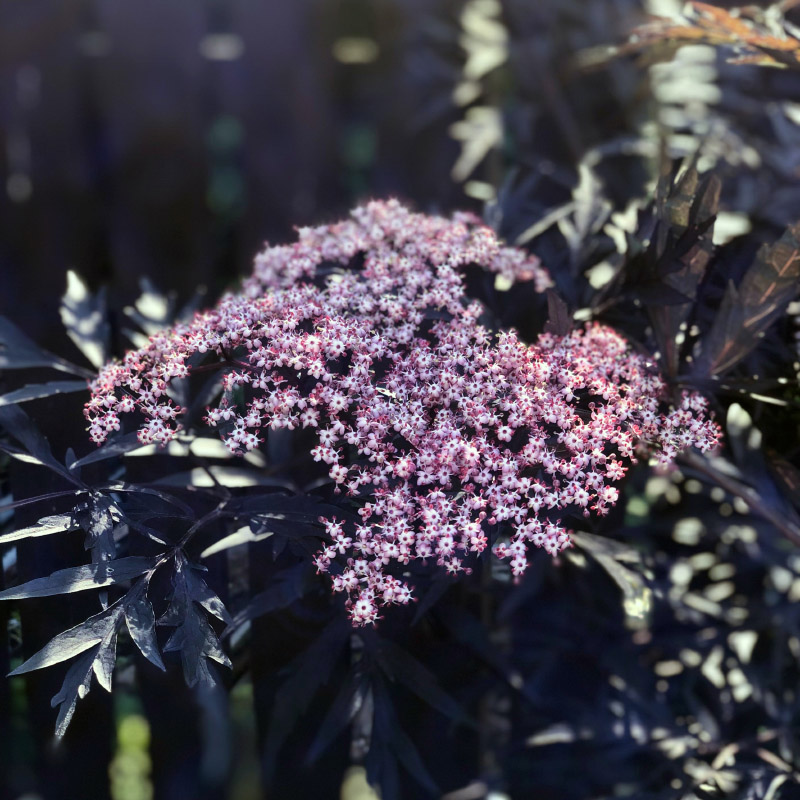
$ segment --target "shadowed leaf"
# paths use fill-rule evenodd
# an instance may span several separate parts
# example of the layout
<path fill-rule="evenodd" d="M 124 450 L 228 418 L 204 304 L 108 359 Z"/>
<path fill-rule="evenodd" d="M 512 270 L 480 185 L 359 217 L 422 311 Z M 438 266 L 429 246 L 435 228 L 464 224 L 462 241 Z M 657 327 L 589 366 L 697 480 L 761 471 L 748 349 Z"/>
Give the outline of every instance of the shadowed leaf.
<path fill-rule="evenodd" d="M 374 723 L 374 738 L 383 739 L 388 746 L 388 750 L 426 790 L 438 796 L 440 792 L 413 742 L 400 726 L 399 722 L 388 692 L 382 681 L 379 679 L 374 682 L 374 698 L 375 702 Z"/>
<path fill-rule="evenodd" d="M 346 620 L 339 619 L 328 626 L 322 634 L 302 653 L 291 662 L 287 669 L 288 678 L 281 686 L 276 698 L 267 733 L 264 753 L 263 768 L 267 781 L 272 774 L 280 748 L 310 704 L 319 687 L 328 680 L 344 646 L 350 638 L 352 628 Z"/>
<path fill-rule="evenodd" d="M 68 471 L 53 455 L 49 443 L 28 415 L 16 405 L 0 407 L 0 424 L 25 450 L 32 457 L 33 462 L 47 467 L 62 475 L 74 483 L 75 479 Z M 19 455 L 13 448 L 5 447 L 5 451 Z"/>
<path fill-rule="evenodd" d="M 77 700 L 86 696 L 90 690 L 94 661 L 100 649 L 99 644 L 82 656 L 70 667 L 65 676 L 61 689 L 51 700 L 52 708 L 60 704 L 55 733 L 58 738 L 63 737 L 75 711 Z"/>
<path fill-rule="evenodd" d="M 226 634 L 230 634 L 247 621 L 287 606 L 304 595 L 311 586 L 314 572 L 313 567 L 310 563 L 303 561 L 291 568 L 280 571 L 275 575 L 268 588 L 254 596 L 246 607 L 235 615 Z"/>
<path fill-rule="evenodd" d="M 83 466 L 119 456 L 142 447 L 142 445 L 138 438 L 137 432 L 132 432 L 112 439 L 101 447 L 87 455 L 67 465 L 70 471 Z"/>
<path fill-rule="evenodd" d="M 797 296 L 800 286 L 800 222 L 789 227 L 782 237 L 771 246 L 765 245 L 759 251 L 755 261 L 748 269 L 738 287 L 729 282 L 710 332 L 702 341 L 702 352 L 698 364 L 698 373 L 708 375 L 717 375 L 730 369 L 757 346 L 763 333 L 784 313 L 788 305 Z"/>
<path fill-rule="evenodd" d="M 7 370 L 36 367 L 48 367 L 88 378 L 94 376 L 91 372 L 58 357 L 40 348 L 16 326 L 4 317 L 0 316 L 0 370 Z"/>
<path fill-rule="evenodd" d="M 319 758 L 348 724 L 352 721 L 363 705 L 370 690 L 368 676 L 357 668 L 351 670 L 319 726 L 316 736 L 309 749 L 305 759 L 307 764 L 311 764 Z"/>
<path fill-rule="evenodd" d="M 426 667 L 400 646 L 387 639 L 382 639 L 377 655 L 378 662 L 389 679 L 403 684 L 433 708 L 457 722 L 468 723 L 467 713 L 449 694 L 442 689 L 435 677 Z"/>
<path fill-rule="evenodd" d="M 151 603 L 145 596 L 125 605 L 125 619 L 128 630 L 134 642 L 144 656 L 156 666 L 165 671 L 165 668 L 159 650 L 155 632 L 155 617 Z"/>
<path fill-rule="evenodd" d="M 0 406 L 17 404 L 58 394 L 88 391 L 86 381 L 80 380 L 78 381 L 54 381 L 42 384 L 31 384 L 19 389 L 0 396 Z"/>
<path fill-rule="evenodd" d="M 545 325 L 545 331 L 557 336 L 564 336 L 570 333 L 573 328 L 573 320 L 566 303 L 558 295 L 553 289 L 547 289 L 548 316 L 548 320 Z"/>

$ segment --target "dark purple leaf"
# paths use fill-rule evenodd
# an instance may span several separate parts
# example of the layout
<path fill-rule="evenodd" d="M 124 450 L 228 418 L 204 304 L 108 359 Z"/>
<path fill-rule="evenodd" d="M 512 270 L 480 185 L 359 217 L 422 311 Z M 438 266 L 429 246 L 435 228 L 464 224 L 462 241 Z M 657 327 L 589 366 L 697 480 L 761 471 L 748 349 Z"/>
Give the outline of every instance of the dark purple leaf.
<path fill-rule="evenodd" d="M 74 713 L 78 698 L 83 698 L 90 691 L 93 669 L 93 664 L 102 645 L 98 644 L 80 657 L 69 669 L 66 674 L 61 688 L 51 701 L 51 706 L 60 705 L 55 732 L 57 737 L 63 737 Z"/>
<path fill-rule="evenodd" d="M 374 738 L 383 740 L 388 743 L 390 752 L 420 784 L 433 794 L 437 795 L 441 794 L 413 742 L 401 728 L 395 712 L 388 692 L 381 680 L 376 680 L 373 685 L 375 709 L 374 716 Z"/>
<path fill-rule="evenodd" d="M 390 680 L 400 682 L 433 708 L 457 722 L 468 723 L 467 713 L 449 694 L 442 689 L 435 677 L 426 667 L 400 646 L 388 639 L 382 639 L 379 646 L 376 657 L 379 665 Z"/>
<path fill-rule="evenodd" d="M 658 227 L 656 249 L 657 260 L 654 265 L 658 282 L 650 291 L 644 287 L 638 287 L 636 295 L 647 306 L 665 370 L 671 377 L 678 373 L 679 352 L 677 337 L 691 312 L 698 286 L 704 275 L 713 251 L 713 227 L 718 208 L 721 183 L 715 174 L 701 179 L 693 163 L 667 193 L 662 206 L 662 220 Z"/>
<path fill-rule="evenodd" d="M 33 525 L 0 535 L 0 545 L 13 541 L 71 531 L 78 529 L 78 524 L 76 523 L 72 514 L 63 514 L 45 517 L 41 519 Z"/>
<path fill-rule="evenodd" d="M 194 519 L 193 509 L 189 505 L 173 495 L 153 488 L 149 486 L 128 483 L 120 481 L 110 483 L 96 487 L 99 490 L 113 492 L 123 492 L 130 493 L 139 497 L 146 496 L 157 497 L 166 503 L 179 509 L 183 512 L 186 518 Z"/>
<path fill-rule="evenodd" d="M 267 733 L 263 762 L 264 775 L 268 781 L 272 774 L 280 748 L 310 704 L 319 687 L 328 681 L 343 648 L 352 634 L 352 629 L 347 619 L 337 619 L 329 625 L 309 647 L 287 666 L 288 679 L 282 684 L 276 698 Z"/>
<path fill-rule="evenodd" d="M 425 594 L 421 599 L 415 612 L 412 625 L 416 625 L 424 616 L 445 594 L 452 586 L 454 582 L 450 577 L 439 577 L 433 581 Z"/>
<path fill-rule="evenodd" d="M 113 673 L 116 662 L 116 653 L 117 627 L 115 626 L 106 638 L 101 644 L 99 651 L 93 663 L 93 668 L 99 684 L 107 691 L 111 693 L 112 687 L 112 681 Z"/>
<path fill-rule="evenodd" d="M 62 299 L 60 311 L 62 321 L 70 338 L 91 364 L 99 370 L 110 358 L 110 327 L 108 323 L 104 288 L 93 295 L 78 275 L 70 270 L 67 274 L 67 289 Z"/>
<path fill-rule="evenodd" d="M 124 558 L 60 570 L 47 577 L 35 579 L 0 592 L 0 600 L 18 599 L 49 596 L 69 593 L 107 586 L 132 579 L 154 568 L 159 561 L 159 557 L 128 556 Z"/>
<path fill-rule="evenodd" d="M 759 251 L 755 261 L 748 269 L 738 287 L 729 282 L 710 332 L 702 340 L 701 356 L 698 361 L 698 373 L 705 375 L 717 375 L 730 369 L 757 346 L 763 333 L 784 313 L 788 305 L 797 295 L 800 288 L 800 222 L 788 228 L 782 237 L 772 245 L 764 245 Z"/>
<path fill-rule="evenodd" d="M 191 566 L 180 552 L 176 555 L 173 579 L 173 591 L 167 611 L 158 619 L 158 624 L 176 628 L 163 648 L 165 652 L 180 651 L 186 684 L 191 687 L 199 684 L 214 685 L 217 680 L 206 661 L 212 659 L 229 668 L 232 664 L 221 647 L 217 635 L 195 603 L 199 603 L 210 613 L 222 617 L 228 615 L 218 597 L 209 591 L 204 582 L 195 575 Z"/>
<path fill-rule="evenodd" d="M 243 515 L 256 515 L 278 519 L 292 519 L 317 523 L 320 516 L 330 517 L 335 515 L 340 518 L 348 516 L 348 512 L 338 507 L 325 502 L 311 495 L 290 495 L 278 492 L 263 494 L 256 494 L 245 497 L 232 499 L 226 506 L 226 510 Z M 353 513 L 349 515 L 356 520 L 360 519 Z"/>
<path fill-rule="evenodd" d="M 86 381 L 54 381 L 42 384 L 31 384 L 19 389 L 0 396 L 0 406 L 12 405 L 64 393 L 70 393 L 82 391 L 88 391 Z"/>
<path fill-rule="evenodd" d="M 118 600 L 114 605 L 74 627 L 57 635 L 40 650 L 9 674 L 14 676 L 40 669 L 65 661 L 105 640 L 111 631 L 117 627 L 122 611 L 122 607 Z"/>
<path fill-rule="evenodd" d="M 36 367 L 49 367 L 64 372 L 79 375 L 85 378 L 93 378 L 93 373 L 56 356 L 40 348 L 17 327 L 4 317 L 0 316 L 0 370 L 7 370 Z"/>
<path fill-rule="evenodd" d="M 85 544 L 85 549 L 91 550 L 93 562 L 107 561 L 114 558 L 116 554 L 116 545 L 114 539 L 114 531 L 121 519 L 121 513 L 114 502 L 107 496 L 93 496 L 87 502 L 79 504 L 75 509 L 75 518 L 86 533 Z"/>
<path fill-rule="evenodd" d="M 165 668 L 160 653 L 155 632 L 155 618 L 151 602 L 145 597 L 141 597 L 125 604 L 125 619 L 127 627 L 132 639 L 143 655 L 156 666 L 165 671 Z"/>
<path fill-rule="evenodd" d="M 276 573 L 268 588 L 254 596 L 246 607 L 235 615 L 225 635 L 230 634 L 246 622 L 255 618 L 288 606 L 304 595 L 312 584 L 313 566 L 308 562 L 303 561 L 290 568 L 282 570 Z"/>
<path fill-rule="evenodd" d="M 83 466 L 119 456 L 142 447 L 141 443 L 136 432 L 132 432 L 124 435 L 118 436 L 99 448 L 80 459 L 73 461 L 67 465 L 70 471 Z"/>
<path fill-rule="evenodd" d="M 194 606 L 189 605 L 182 622 L 176 629 L 163 648 L 165 652 L 180 651 L 185 681 L 189 687 L 201 684 L 214 686 L 217 682 L 204 660 L 212 659 L 229 668 L 231 667 L 231 662 L 220 646 L 218 638 L 206 619 Z"/>
<path fill-rule="evenodd" d="M 232 621 L 230 615 L 221 600 L 208 586 L 202 578 L 198 575 L 196 570 L 189 566 L 185 571 L 187 589 L 190 599 L 199 604 L 207 611 L 211 614 L 227 624 Z"/>
<path fill-rule="evenodd" d="M 643 304 L 649 306 L 685 306 L 690 302 L 691 298 L 677 289 L 670 286 L 664 283 L 644 283 L 637 285 L 633 292 L 633 296 Z"/>
<path fill-rule="evenodd" d="M 361 709 L 370 691 L 370 682 L 368 676 L 356 667 L 350 671 L 346 680 L 342 685 L 337 695 L 319 726 L 314 740 L 309 748 L 305 760 L 307 764 L 311 764 L 319 758 L 330 746 Z"/>
<path fill-rule="evenodd" d="M 75 479 L 63 465 L 53 456 L 49 443 L 28 415 L 16 405 L 0 407 L 0 424 L 24 449 L 25 453 L 32 457 L 34 462 L 47 467 L 62 475 L 74 483 Z M 5 450 L 19 455 L 18 451 L 6 446 Z"/>
<path fill-rule="evenodd" d="M 545 331 L 557 336 L 564 336 L 570 333 L 574 327 L 572 316 L 567 305 L 559 295 L 553 289 L 547 289 L 548 316 L 548 320 L 545 325 Z"/>

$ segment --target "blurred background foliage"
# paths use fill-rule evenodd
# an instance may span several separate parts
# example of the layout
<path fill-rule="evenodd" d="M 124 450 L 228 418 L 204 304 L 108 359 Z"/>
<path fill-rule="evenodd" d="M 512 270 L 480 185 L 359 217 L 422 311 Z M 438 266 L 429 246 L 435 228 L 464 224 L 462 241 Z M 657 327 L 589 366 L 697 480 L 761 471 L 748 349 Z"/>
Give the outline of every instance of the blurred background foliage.
<path fill-rule="evenodd" d="M 800 636 L 798 306 L 796 301 L 730 370 L 701 376 L 692 365 L 691 345 L 710 333 L 728 281 L 745 275 L 760 245 L 773 242 L 800 217 L 800 73 L 741 62 L 748 49 L 716 37 L 628 38 L 655 14 L 676 20 L 684 5 L 676 0 L 300 0 L 286 3 L 245 0 L 5 0 L 0 7 L 0 311 L 50 350 L 73 356 L 57 313 L 68 269 L 77 269 L 92 290 L 105 286 L 118 332 L 144 277 L 181 307 L 200 286 L 207 304 L 246 271 L 262 242 L 289 240 L 293 226 L 337 219 L 364 197 L 397 196 L 423 211 L 476 210 L 507 237 L 541 255 L 574 319 L 602 318 L 653 350 L 655 324 L 640 277 L 660 225 L 672 245 L 706 251 L 712 266 L 697 288 L 690 326 L 682 327 L 672 378 L 710 391 L 728 443 L 716 459 L 686 458 L 676 470 L 656 475 L 643 463 L 627 479 L 624 498 L 610 518 L 577 534 L 577 548 L 556 564 L 540 555 L 518 587 L 499 566 L 453 589 L 419 626 L 388 622 L 383 631 L 410 649 L 478 722 L 477 730 L 456 728 L 399 686 L 398 715 L 447 800 L 479 798 L 792 798 L 797 794 Z M 113 702 L 91 694 L 60 750 L 51 747 L 50 678 L 15 679 L 0 685 L 0 794 L 14 800 L 93 798 L 261 798 L 261 758 L 280 684 L 275 670 L 297 662 L 318 631 L 300 607 L 253 628 L 252 652 L 239 655 L 231 692 L 189 693 L 176 677 L 121 664 Z M 304 753 L 353 666 L 339 662 L 282 750 L 270 798 L 373 797 L 342 739 L 311 767 Z M 17 663 L 25 637 L 44 639 L 63 629 L 78 610 L 40 601 L 26 612 L 0 607 L 4 668 Z M 542 327 L 544 310 L 499 286 L 493 297 L 498 318 L 532 336 Z M 18 563 L 4 557 L 3 581 L 43 574 L 72 555 L 19 550 Z M 742 15 L 785 39 L 800 24 L 794 2 Z M 59 411 L 46 428 L 57 453 L 74 444 L 81 428 Z M 269 552 L 254 544 L 243 567 L 256 587 L 269 579 Z M 36 478 L 1 466 L 4 495 L 24 496 Z M 152 288 L 138 310 L 166 315 L 167 301 Z M 399 796 L 428 797 L 419 784 L 403 773 Z M 673 165 L 692 159 L 694 180 L 682 180 Z"/>

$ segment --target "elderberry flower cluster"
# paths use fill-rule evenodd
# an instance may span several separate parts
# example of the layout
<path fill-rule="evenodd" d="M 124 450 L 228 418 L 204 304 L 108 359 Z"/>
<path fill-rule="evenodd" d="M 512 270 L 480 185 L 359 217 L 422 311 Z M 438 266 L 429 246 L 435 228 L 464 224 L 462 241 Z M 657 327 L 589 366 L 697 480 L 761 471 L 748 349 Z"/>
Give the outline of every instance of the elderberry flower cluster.
<path fill-rule="evenodd" d="M 397 575 L 413 559 L 431 559 L 451 573 L 469 571 L 464 560 L 502 534 L 493 552 L 509 559 L 515 577 L 524 573 L 531 544 L 555 556 L 571 543 L 562 519 L 569 511 L 605 515 L 619 498 L 616 486 L 642 446 L 664 464 L 692 445 L 706 451 L 717 444 L 720 430 L 708 417 L 703 398 L 686 393 L 679 408 L 670 410 L 663 401 L 664 385 L 650 364 L 610 328 L 594 324 L 565 336 L 543 335 L 531 347 L 519 341 L 514 331 L 494 333 L 480 322 L 484 308 L 467 297 L 462 268 L 472 264 L 515 281 L 532 280 L 541 292 L 550 279 L 534 257 L 500 244 L 493 233 L 468 214 L 448 219 L 412 213 L 395 201 L 370 203 L 339 224 L 300 230 L 297 243 L 265 249 L 240 294 L 224 296 L 217 307 L 152 338 L 147 346 L 104 368 L 94 383 L 86 412 L 92 438 L 99 443 L 120 426 L 120 414 L 137 410 L 146 418 L 138 431 L 141 442 L 168 442 L 180 428 L 181 410 L 169 396 L 169 384 L 204 359 L 218 361 L 223 369 L 221 402 L 207 411 L 206 424 L 218 428 L 229 450 L 240 454 L 260 446 L 266 430 L 307 428 L 316 434 L 310 457 L 324 465 L 337 488 L 357 503 L 360 525 L 325 518 L 326 542 L 314 559 L 319 572 L 331 573 L 334 591 L 346 593 L 350 617 L 355 624 L 373 623 L 383 605 L 409 603 L 412 589 Z"/>

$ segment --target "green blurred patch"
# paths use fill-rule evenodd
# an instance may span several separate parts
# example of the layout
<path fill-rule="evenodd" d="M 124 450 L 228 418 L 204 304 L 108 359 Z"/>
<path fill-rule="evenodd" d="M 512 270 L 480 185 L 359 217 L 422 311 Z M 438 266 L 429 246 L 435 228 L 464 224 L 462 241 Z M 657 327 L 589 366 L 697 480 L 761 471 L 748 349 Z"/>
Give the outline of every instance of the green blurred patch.
<path fill-rule="evenodd" d="M 140 712 L 126 713 L 124 709 L 119 709 L 117 731 L 117 750 L 109 766 L 110 793 L 113 800 L 153 800 L 153 786 L 150 778 L 152 766 L 149 750 L 151 736 L 149 722 Z"/>

